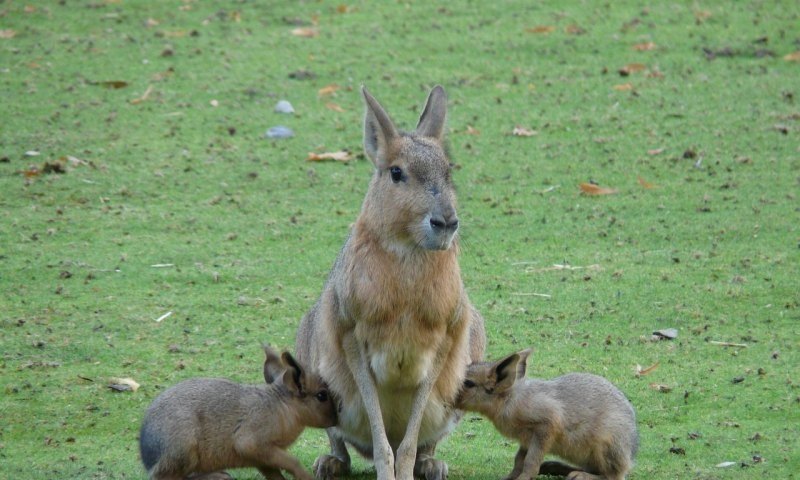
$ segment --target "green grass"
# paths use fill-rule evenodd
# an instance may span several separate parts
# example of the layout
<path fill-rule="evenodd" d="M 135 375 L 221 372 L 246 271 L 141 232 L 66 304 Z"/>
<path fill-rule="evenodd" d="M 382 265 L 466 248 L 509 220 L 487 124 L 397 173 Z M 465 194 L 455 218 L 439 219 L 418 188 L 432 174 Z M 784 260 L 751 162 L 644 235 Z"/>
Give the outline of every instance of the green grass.
<path fill-rule="evenodd" d="M 449 94 L 449 128 L 460 204 L 463 276 L 472 300 L 487 319 L 489 358 L 532 346 L 529 375 L 549 377 L 577 369 L 602 374 L 622 388 L 637 409 L 642 445 L 631 479 L 792 477 L 800 466 L 800 357 L 799 206 L 800 164 L 800 63 L 783 58 L 800 49 L 800 6 L 792 1 L 686 2 L 456 2 L 152 2 L 91 0 L 71 2 L 0 2 L 0 54 L 0 373 L 0 462 L 9 478 L 146 478 L 138 458 L 137 433 L 144 408 L 164 387 L 193 376 L 223 376 L 248 383 L 260 380 L 260 341 L 291 348 L 299 319 L 315 300 L 362 201 L 372 167 L 362 156 L 349 163 L 306 163 L 307 153 L 348 149 L 360 154 L 363 107 L 358 88 L 365 83 L 399 123 L 412 128 L 429 87 L 441 82 Z M 454 480 L 496 478 L 510 471 L 515 449 L 485 422 L 471 416 L 438 449 Z M 307 431 L 293 449 L 306 466 L 328 446 L 322 431 Z M 110 377 L 132 377 L 142 385 L 136 393 L 114 393 L 107 387 Z M 74 156 L 63 174 L 23 175 L 23 171 Z M 619 191 L 612 196 L 582 196 L 577 185 L 591 180 Z M 279 123 L 295 129 L 294 139 L 264 140 L 266 129 Z M 674 341 L 648 342 L 654 328 L 679 328 Z M 293 27 L 318 21 L 316 38 L 292 36 Z M 282 97 L 291 101 L 297 113 L 289 118 L 271 111 Z M 647 68 L 623 78 L 617 71 L 632 62 Z M 516 124 L 539 132 L 533 137 L 510 136 Z M 371 467 L 359 459 L 356 478 L 373 478 Z M 647 376 L 635 377 L 635 366 L 660 365 Z M 331 97 L 317 94 L 330 83 L 342 87 Z M 297 70 L 311 71 L 313 79 L 289 78 Z M 536 26 L 554 26 L 550 33 L 529 33 Z M 717 346 L 712 341 L 746 344 L 747 348 Z M 127 82 L 122 89 L 105 88 L 108 81 Z M 257 478 L 256 471 L 240 471 L 236 478 Z M 633 50 L 647 41 L 656 44 L 653 50 Z M 668 385 L 672 391 L 660 393 L 651 384 Z M 586 268 L 548 270 L 554 264 Z"/>

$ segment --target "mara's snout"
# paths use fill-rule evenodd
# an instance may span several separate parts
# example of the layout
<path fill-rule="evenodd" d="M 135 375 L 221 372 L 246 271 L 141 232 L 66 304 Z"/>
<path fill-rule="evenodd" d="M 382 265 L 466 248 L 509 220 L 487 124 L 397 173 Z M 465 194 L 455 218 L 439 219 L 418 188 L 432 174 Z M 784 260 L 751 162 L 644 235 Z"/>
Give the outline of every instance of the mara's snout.
<path fill-rule="evenodd" d="M 434 213 L 428 216 L 423 222 L 423 226 L 426 240 L 423 246 L 427 249 L 432 250 L 445 250 L 449 249 L 458 230 L 459 221 L 453 208 L 445 215 Z"/>

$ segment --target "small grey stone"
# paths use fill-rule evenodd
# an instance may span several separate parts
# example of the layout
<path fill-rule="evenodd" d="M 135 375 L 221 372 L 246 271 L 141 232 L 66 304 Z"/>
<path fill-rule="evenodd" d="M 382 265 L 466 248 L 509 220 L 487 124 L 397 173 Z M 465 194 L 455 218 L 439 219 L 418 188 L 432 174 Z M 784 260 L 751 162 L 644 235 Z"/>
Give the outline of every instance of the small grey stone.
<path fill-rule="evenodd" d="M 289 128 L 284 126 L 275 126 L 268 129 L 265 135 L 266 138 L 274 139 L 289 138 L 294 136 L 294 132 Z"/>
<path fill-rule="evenodd" d="M 294 109 L 290 102 L 286 100 L 280 100 L 275 106 L 274 111 L 278 113 L 292 114 L 294 113 Z"/>

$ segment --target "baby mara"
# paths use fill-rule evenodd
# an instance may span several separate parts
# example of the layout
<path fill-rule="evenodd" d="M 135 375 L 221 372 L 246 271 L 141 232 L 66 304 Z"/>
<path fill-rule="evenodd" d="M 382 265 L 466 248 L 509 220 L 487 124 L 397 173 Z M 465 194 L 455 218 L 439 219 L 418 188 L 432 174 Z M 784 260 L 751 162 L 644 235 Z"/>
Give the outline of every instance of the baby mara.
<path fill-rule="evenodd" d="M 151 480 L 190 478 L 222 479 L 230 477 L 221 470 L 228 468 L 255 467 L 269 480 L 285 480 L 281 470 L 289 471 L 297 480 L 312 480 L 311 475 L 286 450 L 297 438 L 306 426 L 326 428 L 336 424 L 336 406 L 322 380 L 315 374 L 308 372 L 287 352 L 279 356 L 277 352 L 265 346 L 266 359 L 263 368 L 266 385 L 242 385 L 224 379 L 206 378 L 189 379 L 168 389 L 154 400 L 146 412 L 140 434 L 140 449 L 142 460 Z"/>
<path fill-rule="evenodd" d="M 505 480 L 530 480 L 541 474 L 568 476 L 567 480 L 584 480 L 602 478 L 613 480 L 622 480 L 632 467 L 638 446 L 638 435 L 633 407 L 623 394 L 607 380 L 599 376 L 582 373 L 572 373 L 549 380 L 525 378 L 526 364 L 530 349 L 512 355 L 493 363 L 484 362 L 471 364 L 468 368 L 462 391 L 456 402 L 457 408 L 480 413 L 489 418 L 504 436 L 517 440 L 520 444 L 512 471 Z M 576 464 L 578 468 L 555 461 L 543 462 L 543 457 L 550 452 Z"/>

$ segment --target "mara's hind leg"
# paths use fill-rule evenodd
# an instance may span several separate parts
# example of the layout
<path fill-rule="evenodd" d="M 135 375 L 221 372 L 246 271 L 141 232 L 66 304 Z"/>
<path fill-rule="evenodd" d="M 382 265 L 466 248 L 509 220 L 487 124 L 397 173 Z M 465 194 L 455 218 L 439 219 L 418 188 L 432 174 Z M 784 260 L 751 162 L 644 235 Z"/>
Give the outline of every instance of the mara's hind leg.
<path fill-rule="evenodd" d="M 262 475 L 268 480 L 286 480 L 285 476 L 283 476 L 282 472 L 277 468 L 260 467 L 259 470 Z"/>
<path fill-rule="evenodd" d="M 415 477 L 422 478 L 426 480 L 446 480 L 448 473 L 448 466 L 444 461 L 434 458 L 436 446 L 436 442 L 418 448 L 413 472 Z"/>
<path fill-rule="evenodd" d="M 351 460 L 345 442 L 338 433 L 336 427 L 326 429 L 331 447 L 331 453 L 319 456 L 314 463 L 312 469 L 317 480 L 331 480 L 350 473 L 351 465 Z"/>
<path fill-rule="evenodd" d="M 541 464 L 539 471 L 539 475 L 546 475 L 567 477 L 571 472 L 581 472 L 583 469 L 557 461 L 546 461 Z"/>

